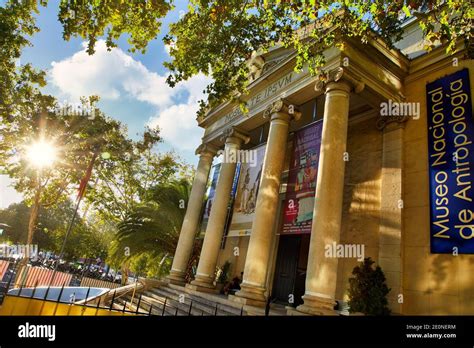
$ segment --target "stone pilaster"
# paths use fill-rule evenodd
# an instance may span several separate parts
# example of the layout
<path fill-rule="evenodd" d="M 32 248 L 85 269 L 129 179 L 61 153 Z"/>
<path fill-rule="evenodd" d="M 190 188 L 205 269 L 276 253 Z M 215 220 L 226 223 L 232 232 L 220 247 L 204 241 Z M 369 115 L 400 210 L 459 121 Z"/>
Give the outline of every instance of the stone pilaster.
<path fill-rule="evenodd" d="M 218 149 L 208 144 L 203 144 L 195 151 L 200 157 L 193 182 L 186 212 L 182 226 L 170 273 L 167 278 L 170 283 L 184 285 L 185 281 L 185 273 L 191 255 L 198 226 L 208 179 L 213 159 Z"/>
<path fill-rule="evenodd" d="M 274 222 L 277 217 L 277 213 L 281 175 L 286 151 L 289 123 L 292 118 L 300 118 L 300 113 L 294 110 L 294 107 L 287 104 L 282 100 L 277 100 L 265 112 L 265 117 L 271 117 L 269 134 L 265 154 L 259 191 L 257 199 L 254 219 L 246 259 L 241 289 L 232 299 L 238 302 L 256 306 L 264 306 L 266 302 L 265 295 L 265 283 L 268 269 L 274 230 L 273 231 Z"/>
<path fill-rule="evenodd" d="M 381 117 L 377 125 L 379 129 L 383 131 L 382 177 L 381 180 L 381 204 L 380 209 L 381 213 L 381 221 L 379 233 L 379 253 L 378 264 L 385 273 L 387 285 L 391 290 L 388 296 L 389 306 L 394 313 L 401 313 L 401 305 L 398 301 L 398 295 L 402 293 L 402 261 L 401 257 L 402 249 L 402 245 L 401 241 L 402 237 L 403 220 L 402 179 L 403 155 L 403 134 L 406 117 L 394 119 Z"/>
<path fill-rule="evenodd" d="M 194 290 L 207 291 L 213 291 L 215 287 L 214 282 L 217 259 L 226 221 L 228 204 L 230 199 L 231 191 L 236 167 L 236 163 L 223 162 L 221 166 L 217 183 L 215 195 L 206 230 L 195 280 L 186 286 Z M 230 128 L 224 133 L 225 141 L 225 152 L 228 154 L 240 150 L 242 144 L 249 141 L 248 136 L 234 128 Z"/>

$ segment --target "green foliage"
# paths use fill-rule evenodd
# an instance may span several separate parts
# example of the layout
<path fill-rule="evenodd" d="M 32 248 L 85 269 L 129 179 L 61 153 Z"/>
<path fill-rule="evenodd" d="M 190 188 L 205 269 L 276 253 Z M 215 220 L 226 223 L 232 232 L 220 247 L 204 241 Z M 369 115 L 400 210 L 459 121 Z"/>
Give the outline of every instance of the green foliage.
<path fill-rule="evenodd" d="M 469 1 L 412 0 L 406 1 L 355 0 L 351 1 L 216 0 L 192 0 L 188 6 L 188 12 L 175 23 L 171 23 L 169 33 L 163 40 L 170 48 L 171 61 L 165 64 L 171 73 L 167 80 L 170 87 L 199 73 L 212 76 L 214 81 L 207 87 L 208 102 L 201 101 L 199 115 L 203 116 L 207 110 L 226 100 L 239 102 L 244 109 L 240 96 L 247 92 L 249 69 L 247 63 L 253 51 L 265 52 L 277 44 L 294 51 L 297 71 L 308 65 L 310 73 L 317 74 L 325 63 L 323 52 L 326 48 L 336 46 L 342 48 L 344 39 L 350 37 L 366 42 L 378 35 L 390 46 L 401 37 L 401 23 L 411 17 L 418 17 L 428 51 L 440 41 L 446 44 L 447 53 L 453 53 L 457 40 L 464 38 L 467 42 L 472 36 L 472 22 L 474 11 Z M 88 53 L 93 55 L 95 43 L 99 37 L 105 36 L 108 48 L 114 47 L 121 36 L 127 33 L 131 51 L 145 51 L 149 42 L 157 37 L 164 17 L 173 7 L 173 1 L 157 0 L 78 1 L 72 0 L 62 0 L 59 5 L 59 20 L 63 26 L 63 39 L 68 40 L 72 37 L 78 36 L 88 39 Z M 2 103 L 0 113 L 7 115 L 10 109 L 36 98 L 43 98 L 33 85 L 45 85 L 44 73 L 36 71 L 30 66 L 15 67 L 15 60 L 19 58 L 22 48 L 29 44 L 28 37 L 38 31 L 33 14 L 38 13 L 37 1 L 8 1 L 4 7 L 0 7 L 0 59 L 5 63 L 0 69 L 2 87 L 0 91 Z M 40 1 L 43 6 L 48 1 Z"/>
<path fill-rule="evenodd" d="M 137 276 L 142 277 L 152 278 L 159 279 L 168 274 L 171 267 L 171 259 L 166 253 L 163 257 L 154 255 L 150 253 L 141 253 L 131 258 L 130 268 Z"/>
<path fill-rule="evenodd" d="M 147 264 L 147 271 L 152 274 L 165 274 L 164 270 L 169 270 L 170 263 L 168 261 L 175 251 L 189 196 L 191 186 L 188 180 L 180 180 L 167 183 L 163 183 L 149 189 L 149 201 L 134 208 L 118 226 L 118 231 L 115 236 L 109 259 L 110 263 L 119 264 L 131 259 L 133 265 L 134 260 L 144 254 L 155 260 L 161 260 L 157 263 L 161 266 L 153 271 L 150 263 Z M 130 254 L 125 253 L 124 250 L 129 250 Z"/>
<path fill-rule="evenodd" d="M 51 104 L 45 105 L 34 101 L 27 107 L 10 114 L 0 127 L 0 138 L 2 142 L 0 149 L 0 172 L 8 175 L 13 181 L 14 188 L 24 196 L 27 204 L 32 206 L 29 225 L 28 240 L 32 239 L 39 209 L 54 206 L 66 200 L 78 188 L 80 181 L 84 176 L 95 151 L 107 152 L 112 155 L 111 159 L 96 164 L 109 173 L 114 170 L 115 164 L 124 160 L 124 153 L 132 151 L 135 144 L 127 138 L 123 126 L 118 122 L 106 116 L 95 108 L 96 97 L 82 100 L 84 109 L 95 109 L 95 115 L 93 119 L 79 115 L 56 112 L 54 99 L 50 99 Z M 46 142 L 57 151 L 57 159 L 52 166 L 39 169 L 32 165 L 28 153 L 29 149 L 39 142 Z M 91 181 L 95 180 L 96 170 Z"/>
<path fill-rule="evenodd" d="M 132 149 L 132 142 L 125 137 L 125 130 L 120 123 L 109 118 L 99 112 L 93 120 L 83 116 L 65 115 L 55 113 L 52 109 L 40 111 L 32 108 L 31 113 L 17 115 L 0 128 L 0 138 L 4 141 L 0 150 L 0 169 L 14 180 L 15 189 L 25 195 L 31 204 L 39 185 L 42 191 L 41 206 L 49 206 L 55 204 L 65 199 L 71 192 L 72 186 L 76 187 L 83 176 L 94 152 L 98 149 L 114 154 L 114 161 L 120 160 L 123 153 Z M 42 169 L 39 176 L 37 170 L 29 163 L 27 151 L 29 146 L 41 140 L 51 143 L 57 150 L 59 159 L 49 168 Z"/>
<path fill-rule="evenodd" d="M 350 312 L 361 312 L 367 315 L 390 315 L 390 310 L 388 307 L 388 302 L 386 297 L 390 290 L 385 283 L 386 278 L 383 272 L 378 265 L 375 269 L 371 266 L 375 263 L 369 258 L 365 258 L 361 264 L 353 269 L 352 273 L 354 277 L 349 279 L 349 300 Z"/>
<path fill-rule="evenodd" d="M 99 257 L 104 260 L 107 256 L 107 250 L 113 234 L 113 226 L 108 226 L 106 222 L 102 221 L 95 215 L 87 222 L 80 218 L 76 219 L 65 250 L 65 258 L 69 260 L 77 259 L 82 257 L 93 258 Z M 38 249 L 50 251 L 59 254 L 68 225 L 72 217 L 74 210 L 74 206 L 71 201 L 67 200 L 54 207 L 40 209 L 34 235 L 33 243 L 38 245 Z M 10 226 L 0 238 L 1 241 L 9 241 L 16 244 L 21 244 L 25 241 L 28 230 L 28 220 L 30 213 L 30 209 L 24 201 L 20 203 L 12 204 L 7 208 L 0 211 L 0 223 L 4 223 Z"/>
<path fill-rule="evenodd" d="M 95 184 L 86 198 L 96 211 L 105 219 L 116 222 L 123 221 L 130 212 L 138 205 L 143 204 L 150 200 L 154 187 L 172 180 L 177 176 L 183 176 L 192 170 L 172 153 L 158 153 L 153 148 L 154 144 L 160 139 L 158 133 L 154 132 L 154 138 L 150 140 L 150 131 L 145 131 L 144 140 L 132 146 L 132 150 L 125 153 L 123 159 L 118 161 L 113 156 L 109 159 L 103 161 L 104 165 L 98 168 Z"/>
<path fill-rule="evenodd" d="M 138 255 L 134 258 L 132 260 L 130 265 L 130 269 L 138 276 L 141 276 L 146 275 L 146 272 L 149 261 L 149 255 L 144 253 Z"/>
<path fill-rule="evenodd" d="M 1 242 L 9 241 L 15 244 L 21 244 L 26 240 L 28 229 L 28 219 L 30 212 L 30 208 L 23 202 L 14 204 L 4 209 L 0 210 L 0 223 L 6 224 L 10 227 L 4 229 L 4 232 L 0 238 Z M 45 216 L 40 216 L 37 230 L 38 233 L 35 235 L 34 242 L 39 244 L 40 235 L 42 231 L 41 226 L 45 224 L 43 220 Z M 51 240 L 47 241 L 44 241 L 40 244 L 46 248 L 50 248 L 53 244 Z M 45 228 L 51 228 L 50 224 Z"/>
<path fill-rule="evenodd" d="M 162 0 L 125 0 L 103 1 L 87 1 L 61 0 L 59 8 L 59 20 L 63 25 L 63 39 L 68 40 L 73 36 L 79 36 L 88 40 L 88 54 L 94 54 L 94 46 L 98 38 L 105 35 L 107 47 L 109 48 L 117 46 L 115 42 L 124 33 L 128 33 L 128 41 L 131 46 L 131 51 L 139 50 L 144 52 L 148 42 L 156 38 L 161 28 L 161 24 L 160 20 L 165 16 L 167 12 L 173 8 L 169 2 Z"/>
<path fill-rule="evenodd" d="M 68 260 L 76 260 L 80 258 L 89 258 L 105 260 L 108 255 L 108 250 L 115 231 L 114 226 L 105 221 L 102 221 L 97 215 L 92 218 L 89 218 L 90 222 L 86 222 L 83 218 L 76 219 L 66 244 L 64 254 L 64 258 Z M 55 251 L 58 255 L 63 243 L 67 228 L 72 216 L 73 208 L 71 203 L 68 215 L 63 225 L 52 232 L 55 244 Z"/>
<path fill-rule="evenodd" d="M 35 16 L 38 12 L 37 1 L 15 1 L 11 0 L 6 2 L 4 6 L 0 6 L 0 117 L 0 125 L 5 121 L 11 118 L 12 114 L 23 113 L 29 110 L 32 104 L 50 104 L 50 98 L 44 96 L 40 93 L 38 87 L 46 85 L 45 73 L 34 69 L 30 64 L 21 65 L 19 60 L 24 47 L 31 45 L 28 38 L 33 35 L 39 30 L 35 24 Z"/>
<path fill-rule="evenodd" d="M 211 75 L 215 81 L 206 89 L 209 94 L 208 105 L 201 103 L 200 116 L 204 115 L 206 110 L 217 105 L 226 99 L 238 102 L 241 94 L 247 92 L 249 68 L 246 63 L 254 51 L 265 52 L 276 44 L 288 48 L 294 52 L 296 57 L 296 71 L 307 65 L 311 74 L 317 74 L 325 63 L 323 51 L 332 46 L 342 47 L 345 38 L 353 37 L 366 42 L 377 35 L 383 38 L 390 46 L 402 36 L 401 24 L 407 17 L 418 16 L 430 50 L 438 39 L 448 43 L 447 49 L 450 54 L 457 39 L 463 37 L 469 39 L 472 28 L 473 10 L 469 1 L 280 1 L 259 0 L 249 1 L 233 0 L 225 1 L 193 0 L 190 5 L 188 13 L 170 27 L 170 33 L 164 38 L 165 44 L 170 45 L 171 62 L 165 64 L 171 72 L 168 81 L 171 86 L 200 72 Z"/>

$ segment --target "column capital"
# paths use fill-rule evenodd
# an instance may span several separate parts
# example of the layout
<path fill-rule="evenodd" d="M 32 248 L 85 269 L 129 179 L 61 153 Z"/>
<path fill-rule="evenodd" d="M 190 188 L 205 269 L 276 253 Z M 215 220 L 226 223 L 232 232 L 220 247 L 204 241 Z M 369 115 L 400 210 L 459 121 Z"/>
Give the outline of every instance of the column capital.
<path fill-rule="evenodd" d="M 234 144 L 238 145 L 247 144 L 250 140 L 248 133 L 241 130 L 235 127 L 231 126 L 223 131 L 223 135 L 221 136 L 221 140 L 226 142 L 224 143 L 229 144 Z"/>
<path fill-rule="evenodd" d="M 218 148 L 208 143 L 201 143 L 203 144 L 199 145 L 195 152 L 196 155 L 206 156 L 213 157 L 217 154 L 218 150 Z"/>
<path fill-rule="evenodd" d="M 296 106 L 290 103 L 284 98 L 280 98 L 275 101 L 269 105 L 267 107 L 264 111 L 263 118 L 271 118 L 271 120 L 278 119 L 284 120 L 289 122 L 292 119 L 297 120 L 301 117 L 301 113 Z"/>
<path fill-rule="evenodd" d="M 323 71 L 318 75 L 318 79 L 315 85 L 315 91 L 320 92 L 324 91 L 326 93 L 331 90 L 338 89 L 348 90 L 348 92 L 353 91 L 356 93 L 360 93 L 365 88 L 365 84 L 360 80 L 356 78 L 351 75 L 342 67 L 338 67 L 327 71 Z"/>
<path fill-rule="evenodd" d="M 379 116 L 376 123 L 376 128 L 381 131 L 389 131 L 405 127 L 405 123 L 408 121 L 409 117 L 410 116 L 404 115 L 400 116 Z"/>

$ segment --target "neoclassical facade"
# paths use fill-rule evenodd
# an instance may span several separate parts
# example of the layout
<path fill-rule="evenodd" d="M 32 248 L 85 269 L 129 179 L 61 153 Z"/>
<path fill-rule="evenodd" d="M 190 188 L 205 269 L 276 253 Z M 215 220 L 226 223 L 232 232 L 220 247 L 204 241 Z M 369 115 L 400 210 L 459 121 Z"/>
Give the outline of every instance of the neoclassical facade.
<path fill-rule="evenodd" d="M 435 194 L 443 192 L 430 181 L 433 173 L 431 150 L 429 83 L 466 69 L 470 86 L 474 86 L 474 65 L 465 42 L 460 42 L 456 54 L 447 56 L 443 46 L 424 53 L 418 24 L 412 21 L 405 24 L 405 36 L 392 50 L 377 38 L 365 44 L 352 39 L 346 40 L 343 49 L 331 48 L 325 52 L 327 63 L 323 70 L 324 77 L 311 75 L 304 69 L 299 73 L 294 72 L 294 53 L 278 47 L 267 53 L 252 56 L 252 80 L 246 100 L 250 112 L 243 114 L 235 104 L 225 103 L 209 111 L 198 123 L 205 131 L 202 142 L 196 152 L 200 157 L 169 280 L 173 284 L 185 285 L 184 276 L 196 238 L 204 238 L 195 278 L 185 289 L 203 292 L 215 292 L 215 271 L 226 262 L 230 263 L 231 277 L 243 275 L 241 290 L 227 298 L 247 306 L 264 307 L 269 299 L 288 306 L 288 314 L 336 315 L 335 304 L 347 301 L 348 278 L 360 259 L 352 255 L 328 256 L 328 246 L 349 245 L 363 247 L 363 256 L 372 258 L 384 271 L 390 291 L 389 302 L 392 312 L 403 314 L 474 314 L 474 256 L 469 253 L 469 221 L 465 220 L 463 252 L 438 252 L 432 248 L 440 222 L 435 220 L 437 210 Z M 310 155 L 299 161 L 316 158 L 317 174 L 312 178 L 310 165 L 304 175 L 309 172 L 311 195 L 309 229 L 298 223 L 288 232 L 282 228 L 291 185 L 296 139 L 302 130 L 319 124 L 317 147 L 307 146 Z M 214 159 L 223 151 L 230 152 L 264 148 L 256 192 L 247 185 L 253 177 L 234 161 L 222 161 L 205 229 L 200 234 L 204 200 Z M 248 191 L 239 200 L 254 200 L 249 209 L 250 222 L 236 224 L 228 214 L 247 204 L 233 202 L 235 186 Z M 394 105 L 414 107 L 405 112 L 382 110 Z M 469 90 L 468 103 L 472 103 L 473 91 Z M 471 112 L 466 122 L 473 122 L 472 107 Z M 467 173 L 474 175 L 471 166 Z M 438 236 L 450 233 L 443 230 Z M 471 197 L 471 191 L 462 191 Z"/>

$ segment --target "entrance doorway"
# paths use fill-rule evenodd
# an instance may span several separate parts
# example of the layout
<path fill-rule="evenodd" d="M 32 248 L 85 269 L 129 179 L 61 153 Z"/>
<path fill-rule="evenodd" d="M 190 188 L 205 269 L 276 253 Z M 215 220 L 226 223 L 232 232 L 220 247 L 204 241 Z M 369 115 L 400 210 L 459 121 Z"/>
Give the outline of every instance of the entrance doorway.
<path fill-rule="evenodd" d="M 302 297 L 305 291 L 305 282 L 310 240 L 310 234 L 301 234 L 299 235 L 280 235 L 277 258 L 275 270 L 273 290 L 272 293 L 272 300 L 278 303 L 295 307 L 303 303 Z"/>

